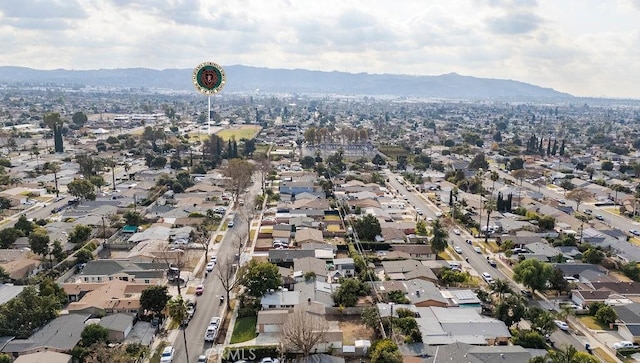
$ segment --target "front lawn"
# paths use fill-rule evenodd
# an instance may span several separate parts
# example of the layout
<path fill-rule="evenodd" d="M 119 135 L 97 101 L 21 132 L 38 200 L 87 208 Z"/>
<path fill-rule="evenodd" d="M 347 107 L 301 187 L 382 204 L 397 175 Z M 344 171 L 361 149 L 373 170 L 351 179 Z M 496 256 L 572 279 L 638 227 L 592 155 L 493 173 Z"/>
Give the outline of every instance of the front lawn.
<path fill-rule="evenodd" d="M 609 363 L 613 363 L 617 362 L 617 360 L 613 358 L 601 348 L 598 347 L 593 349 L 594 353 L 594 355 L 598 357 L 602 362 Z"/>
<path fill-rule="evenodd" d="M 253 339 L 257 336 L 256 332 L 257 316 L 247 316 L 249 317 L 238 318 L 235 323 L 230 343 L 232 344 L 245 342 L 249 340 Z"/>
<path fill-rule="evenodd" d="M 158 363 L 160 362 L 160 358 L 163 351 L 166 346 L 169 345 L 167 342 L 163 342 L 159 344 L 158 347 L 150 359 L 150 363 Z"/>
<path fill-rule="evenodd" d="M 581 316 L 577 317 L 581 322 L 584 325 L 589 329 L 594 330 L 610 330 L 609 327 L 601 324 L 592 316 Z"/>

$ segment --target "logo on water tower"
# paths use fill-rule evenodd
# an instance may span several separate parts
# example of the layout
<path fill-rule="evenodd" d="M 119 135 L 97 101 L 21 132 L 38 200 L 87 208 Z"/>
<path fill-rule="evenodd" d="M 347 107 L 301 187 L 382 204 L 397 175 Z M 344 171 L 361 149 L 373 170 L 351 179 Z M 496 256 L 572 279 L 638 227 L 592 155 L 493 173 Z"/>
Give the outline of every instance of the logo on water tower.
<path fill-rule="evenodd" d="M 205 62 L 200 64 L 194 69 L 192 79 L 195 88 L 201 93 L 207 95 L 212 95 L 217 93 L 222 90 L 222 89 L 226 83 L 226 78 L 222 67 L 215 63 L 211 62 Z"/>

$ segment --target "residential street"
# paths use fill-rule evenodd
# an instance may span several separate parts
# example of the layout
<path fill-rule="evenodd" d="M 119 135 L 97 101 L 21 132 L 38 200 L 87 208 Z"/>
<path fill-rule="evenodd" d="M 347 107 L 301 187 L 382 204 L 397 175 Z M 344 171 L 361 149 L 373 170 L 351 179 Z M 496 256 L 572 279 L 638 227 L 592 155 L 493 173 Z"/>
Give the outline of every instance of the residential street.
<path fill-rule="evenodd" d="M 495 259 L 498 263 L 498 267 L 496 268 L 490 266 L 487 261 L 487 254 L 478 254 L 473 250 L 473 246 L 466 243 L 465 239 L 471 239 L 475 242 L 480 240 L 472 237 L 467 233 L 461 229 L 461 235 L 457 235 L 450 230 L 448 239 L 450 247 L 459 246 L 463 249 L 462 257 L 469 259 L 468 266 L 462 261 L 463 265 L 471 268 L 472 275 L 478 276 L 484 272 L 488 272 L 493 278 L 508 281 L 511 287 L 515 291 L 520 291 L 523 287 L 519 285 L 512 280 L 510 270 L 507 274 L 507 269 L 499 260 L 497 255 L 490 254 L 490 257 Z M 388 184 L 400 194 L 407 195 L 409 203 L 413 206 L 422 209 L 424 213 L 424 217 L 436 218 L 434 209 L 437 208 L 430 202 L 426 202 L 396 180 L 396 175 L 386 169 L 386 174 L 389 178 Z M 556 346 L 569 345 L 573 345 L 578 349 L 584 351 L 584 337 L 579 338 L 570 333 L 558 330 L 550 336 Z M 543 300 L 529 300 L 530 304 L 535 304 L 546 309 L 554 307 L 549 305 Z M 450 254 L 456 254 L 450 248 L 449 250 Z M 479 243 L 481 246 L 484 242 Z"/>
<path fill-rule="evenodd" d="M 189 363 L 195 363 L 198 356 L 213 348 L 220 348 L 221 353 L 223 348 L 209 342 L 204 342 L 204 335 L 210 321 L 211 317 L 217 316 L 222 318 L 226 309 L 226 301 L 220 304 L 220 296 L 224 296 L 225 292 L 220 282 L 217 271 L 224 260 L 234 261 L 237 250 L 234 246 L 234 240 L 248 232 L 248 226 L 235 209 L 228 212 L 227 217 L 231 214 L 235 215 L 235 225 L 224 232 L 219 232 L 224 234 L 222 241 L 216 245 L 212 243 L 209 247 L 209 258 L 216 254 L 218 263 L 213 272 L 208 274 L 207 278 L 189 282 L 194 286 L 202 282 L 205 287 L 203 295 L 196 297 L 192 295 L 184 297 L 188 299 L 195 298 L 198 303 L 196 312 L 193 318 L 186 328 L 187 349 L 189 354 Z M 183 358 L 185 353 L 184 338 L 181 330 L 173 344 L 176 351 L 176 361 L 187 362 Z M 244 207 L 239 208 L 251 209 L 253 198 L 260 186 L 259 182 L 255 182 L 245 196 L 247 203 Z M 229 327 L 227 334 L 231 334 L 233 327 Z M 207 260 L 201 264 L 203 271 Z M 219 336 L 217 340 L 225 339 Z M 215 232 L 211 238 L 215 238 Z M 241 257 L 242 261 L 247 260 Z"/>

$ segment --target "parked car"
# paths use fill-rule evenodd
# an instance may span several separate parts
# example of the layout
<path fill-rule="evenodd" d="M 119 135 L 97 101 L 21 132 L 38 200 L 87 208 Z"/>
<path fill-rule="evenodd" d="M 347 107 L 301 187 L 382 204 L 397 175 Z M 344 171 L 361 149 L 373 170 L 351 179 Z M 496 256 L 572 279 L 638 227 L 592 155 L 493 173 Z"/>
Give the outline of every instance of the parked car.
<path fill-rule="evenodd" d="M 526 297 L 528 298 L 532 298 L 533 295 L 532 294 L 530 290 L 523 289 L 519 291 L 521 292 L 521 294 Z"/>
<path fill-rule="evenodd" d="M 441 218 L 443 214 L 442 213 L 442 212 L 437 212 L 436 211 L 435 216 L 439 218 L 440 216 Z"/>
<path fill-rule="evenodd" d="M 216 262 L 217 264 L 217 256 L 213 255 L 215 256 L 211 256 L 210 258 L 210 262 L 215 264 Z"/>
<path fill-rule="evenodd" d="M 207 356 L 203 355 L 200 355 L 198 358 L 196 363 L 206 363 L 207 361 Z"/>
<path fill-rule="evenodd" d="M 483 253 L 482 252 L 481 248 L 477 246 L 473 247 L 474 251 L 479 254 Z"/>
<path fill-rule="evenodd" d="M 633 229 L 629 232 L 635 236 L 640 236 L 640 231 L 634 230 Z"/>
<path fill-rule="evenodd" d="M 215 316 L 211 318 L 210 322 L 210 326 L 213 326 L 218 327 L 220 324 L 221 318 L 219 317 Z"/>
<path fill-rule="evenodd" d="M 160 358 L 160 363 L 170 363 L 173 361 L 174 353 L 174 349 L 172 346 L 168 346 L 166 347 L 165 347 Z"/>
<path fill-rule="evenodd" d="M 229 221 L 227 225 L 228 228 L 230 228 L 234 227 L 234 221 Z"/>
<path fill-rule="evenodd" d="M 454 246 L 454 249 L 456 253 L 461 254 L 463 253 L 463 251 L 460 246 Z"/>
<path fill-rule="evenodd" d="M 187 305 L 187 319 L 190 320 L 192 319 L 195 314 L 195 312 L 196 310 L 194 305 Z"/>
<path fill-rule="evenodd" d="M 195 291 L 195 295 L 199 296 L 203 294 L 204 290 L 204 285 L 200 284 L 201 285 L 197 285 Z"/>
<path fill-rule="evenodd" d="M 279 363 L 279 359 L 275 358 L 265 357 L 260 360 L 260 363 Z"/>
<path fill-rule="evenodd" d="M 585 214 L 590 215 L 594 212 L 590 209 L 585 209 L 584 212 Z"/>
<path fill-rule="evenodd" d="M 459 235 L 461 234 L 461 231 L 458 229 L 454 229 L 453 232 L 454 234 Z"/>
<path fill-rule="evenodd" d="M 559 320 L 554 320 L 555 325 L 561 330 L 566 331 L 568 331 L 569 328 L 567 323 L 563 321 Z"/>
<path fill-rule="evenodd" d="M 488 284 L 492 284 L 494 281 L 492 277 L 489 273 L 485 272 L 483 274 L 482 272 L 482 277 L 486 283 L 487 282 Z"/>
<path fill-rule="evenodd" d="M 613 344 L 613 348 L 617 350 L 622 349 L 629 349 L 638 348 L 639 346 L 630 341 L 621 341 Z"/>
<path fill-rule="evenodd" d="M 497 267 L 497 264 L 495 260 L 491 259 L 488 260 L 489 265 L 493 267 Z"/>
<path fill-rule="evenodd" d="M 423 212 L 421 208 L 416 208 L 416 212 L 420 215 L 423 215 Z"/>
<path fill-rule="evenodd" d="M 215 266 L 215 263 L 209 262 L 206 266 L 206 271 L 210 273 L 211 272 L 212 272 Z"/>
<path fill-rule="evenodd" d="M 598 220 L 603 221 L 604 221 L 604 217 L 602 215 L 598 214 L 598 216 L 597 214 L 595 218 Z"/>
<path fill-rule="evenodd" d="M 206 330 L 204 340 L 206 342 L 214 342 L 217 334 L 217 327 L 215 326 L 209 325 Z"/>

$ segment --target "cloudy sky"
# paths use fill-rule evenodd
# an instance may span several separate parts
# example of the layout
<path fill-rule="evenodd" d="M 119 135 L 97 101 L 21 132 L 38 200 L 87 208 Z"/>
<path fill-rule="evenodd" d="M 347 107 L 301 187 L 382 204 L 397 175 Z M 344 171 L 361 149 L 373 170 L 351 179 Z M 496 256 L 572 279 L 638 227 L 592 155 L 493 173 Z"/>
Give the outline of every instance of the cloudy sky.
<path fill-rule="evenodd" d="M 204 61 L 213 61 L 224 66 L 238 64 L 274 68 L 423 75 L 436 75 L 453 72 L 471 76 L 518 80 L 580 96 L 640 98 L 640 0 L 282 0 L 1 0 L 0 5 L 0 64 L 46 69 L 88 69 L 142 67 L 158 69 L 175 68 L 192 68 Z"/>

